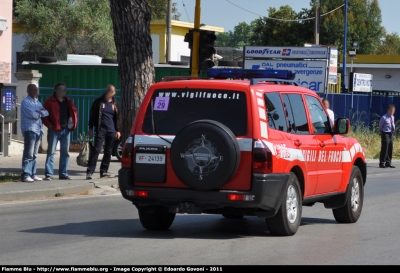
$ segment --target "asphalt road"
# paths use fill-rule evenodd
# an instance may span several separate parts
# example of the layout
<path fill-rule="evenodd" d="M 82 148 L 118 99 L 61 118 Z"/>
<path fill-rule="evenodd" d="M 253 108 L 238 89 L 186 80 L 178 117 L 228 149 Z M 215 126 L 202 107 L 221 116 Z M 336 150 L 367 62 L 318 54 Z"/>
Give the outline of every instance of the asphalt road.
<path fill-rule="evenodd" d="M 169 231 L 155 232 L 146 231 L 141 227 L 136 208 L 119 195 L 95 196 L 0 204 L 0 264 L 51 264 L 55 265 L 80 264 L 97 264 L 185 265 L 189 265 L 281 264 L 400 264 L 400 166 L 395 170 L 382 170 L 375 167 L 368 168 L 369 176 L 365 190 L 365 200 L 362 215 L 358 223 L 350 225 L 338 224 L 334 221 L 331 211 L 324 208 L 322 204 L 304 208 L 301 227 L 294 237 L 271 237 L 263 219 L 248 217 L 238 220 L 229 220 L 217 215 L 178 215 Z"/>

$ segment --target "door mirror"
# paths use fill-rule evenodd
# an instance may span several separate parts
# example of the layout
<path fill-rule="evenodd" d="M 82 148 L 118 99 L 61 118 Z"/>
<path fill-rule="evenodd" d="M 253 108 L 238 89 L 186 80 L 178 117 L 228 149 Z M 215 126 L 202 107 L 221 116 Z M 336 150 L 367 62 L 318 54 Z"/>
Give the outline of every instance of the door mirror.
<path fill-rule="evenodd" d="M 349 133 L 350 129 L 350 120 L 346 118 L 337 118 L 335 122 L 335 128 L 334 133 L 340 135 L 345 135 Z"/>

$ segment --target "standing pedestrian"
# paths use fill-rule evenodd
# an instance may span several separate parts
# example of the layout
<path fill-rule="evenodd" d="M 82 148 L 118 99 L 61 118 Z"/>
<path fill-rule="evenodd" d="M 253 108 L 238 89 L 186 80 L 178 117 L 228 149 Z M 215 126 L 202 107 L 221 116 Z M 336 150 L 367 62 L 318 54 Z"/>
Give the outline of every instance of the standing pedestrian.
<path fill-rule="evenodd" d="M 43 123 L 48 129 L 47 139 L 48 145 L 45 169 L 45 180 L 51 180 L 54 172 L 54 155 L 58 141 L 60 144 L 59 176 L 59 180 L 70 180 L 68 173 L 70 137 L 70 133 L 76 129 L 77 123 L 77 109 L 71 100 L 66 97 L 66 85 L 63 83 L 57 83 L 54 88 L 53 96 L 50 97 L 45 101 L 44 106 L 49 112 L 49 116 L 43 118 Z"/>
<path fill-rule="evenodd" d="M 329 100 L 325 98 L 325 99 L 322 100 L 327 111 L 330 119 L 331 119 L 332 124 L 334 124 L 335 120 L 334 117 L 334 113 L 330 108 L 330 104 Z"/>
<path fill-rule="evenodd" d="M 93 132 L 95 132 L 95 141 L 94 148 L 90 155 L 86 178 L 91 179 L 96 167 L 96 164 L 104 142 L 104 152 L 100 167 L 100 177 L 110 176 L 108 169 L 110 164 L 112 151 L 115 140 L 120 138 L 121 119 L 122 118 L 119 104 L 115 97 L 116 91 L 114 85 L 108 85 L 104 94 L 93 102 L 90 112 L 89 127 L 89 136 L 93 138 Z"/>
<path fill-rule="evenodd" d="M 23 182 L 27 182 L 31 183 L 35 181 L 40 181 L 43 179 L 36 175 L 36 164 L 40 141 L 43 133 L 42 128 L 42 122 L 41 118 L 48 116 L 48 111 L 44 109 L 42 105 L 37 99 L 38 93 L 38 87 L 34 84 L 29 84 L 27 87 L 28 96 L 21 101 L 21 131 L 24 137 L 24 146 L 22 162 L 22 170 L 23 172 L 21 177 Z"/>
<path fill-rule="evenodd" d="M 393 140 L 394 135 L 395 131 L 395 124 L 394 120 L 395 106 L 390 104 L 387 109 L 387 113 L 381 117 L 379 124 L 379 133 L 381 137 L 381 148 L 379 168 L 396 168 L 392 164 Z"/>

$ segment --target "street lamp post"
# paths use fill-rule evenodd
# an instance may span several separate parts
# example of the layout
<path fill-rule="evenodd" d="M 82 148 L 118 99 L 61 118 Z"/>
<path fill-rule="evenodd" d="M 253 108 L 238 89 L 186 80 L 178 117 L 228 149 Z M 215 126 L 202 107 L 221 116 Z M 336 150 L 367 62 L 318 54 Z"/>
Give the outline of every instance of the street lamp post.
<path fill-rule="evenodd" d="M 344 33 L 343 52 L 343 58 L 342 77 L 342 92 L 346 91 L 345 90 L 346 80 L 346 71 L 347 53 L 347 26 L 348 8 L 348 0 L 345 0 L 344 13 Z"/>

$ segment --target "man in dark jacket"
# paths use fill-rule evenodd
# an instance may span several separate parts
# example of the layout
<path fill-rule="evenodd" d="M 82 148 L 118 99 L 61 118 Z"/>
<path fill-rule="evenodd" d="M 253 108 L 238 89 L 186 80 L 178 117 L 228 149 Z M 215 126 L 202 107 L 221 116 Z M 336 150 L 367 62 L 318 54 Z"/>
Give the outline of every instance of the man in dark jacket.
<path fill-rule="evenodd" d="M 110 165 L 112 150 L 115 140 L 121 137 L 120 131 L 122 118 L 119 104 L 115 97 L 116 91 L 114 85 L 108 85 L 105 93 L 93 102 L 90 112 L 89 127 L 89 136 L 93 137 L 93 131 L 95 131 L 95 146 L 91 153 L 87 170 L 87 179 L 91 179 L 96 167 L 97 160 L 104 143 L 104 153 L 100 167 L 100 177 L 111 176 L 108 172 L 109 165 Z"/>
<path fill-rule="evenodd" d="M 76 129 L 77 125 L 77 109 L 71 100 L 66 97 L 66 85 L 63 83 L 57 83 L 54 88 L 53 96 L 47 99 L 44 104 L 45 109 L 49 111 L 49 116 L 42 118 L 44 124 L 48 129 L 47 139 L 48 145 L 45 169 L 45 180 L 51 180 L 54 172 L 54 155 L 58 141 L 60 144 L 59 178 L 59 180 L 70 180 L 68 173 L 70 137 L 70 133 Z"/>

